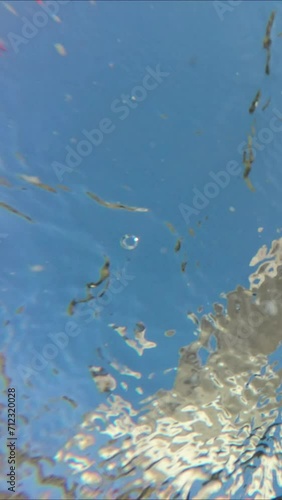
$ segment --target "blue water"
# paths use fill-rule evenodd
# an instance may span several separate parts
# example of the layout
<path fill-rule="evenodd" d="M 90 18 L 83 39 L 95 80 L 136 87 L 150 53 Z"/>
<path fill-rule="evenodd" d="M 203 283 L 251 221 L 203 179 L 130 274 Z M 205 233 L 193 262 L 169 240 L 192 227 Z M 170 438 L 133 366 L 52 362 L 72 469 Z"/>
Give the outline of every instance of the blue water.
<path fill-rule="evenodd" d="M 243 179 L 242 153 L 237 151 L 250 133 L 255 118 L 255 129 L 269 128 L 274 108 L 282 114 L 281 77 L 281 39 L 277 35 L 281 29 L 282 7 L 276 2 L 241 2 L 219 16 L 214 2 L 67 2 L 56 7 L 61 23 L 52 18 L 31 38 L 19 44 L 17 51 L 11 40 L 11 33 L 21 36 L 26 17 L 33 24 L 34 15 L 44 8 L 34 1 L 9 2 L 19 15 L 14 15 L 1 4 L 1 36 L 8 50 L 1 53 L 0 176 L 11 182 L 11 187 L 1 186 L 0 200 L 33 218 L 34 224 L 1 209 L 1 318 L 11 323 L 3 328 L 2 340 L 7 372 L 17 390 L 18 414 L 25 414 L 29 420 L 27 428 L 18 425 L 19 444 L 30 443 L 30 453 L 53 457 L 72 435 L 85 413 L 105 401 L 107 395 L 98 392 L 88 370 L 89 365 L 104 366 L 118 381 L 128 383 L 127 393 L 118 385 L 116 392 L 137 406 L 141 400 L 162 388 L 172 389 L 175 371 L 163 374 L 165 369 L 177 367 L 179 348 L 194 340 L 195 326 L 185 315 L 201 306 L 208 313 L 221 294 L 239 285 L 248 286 L 249 262 L 262 244 L 270 245 L 281 225 L 281 129 L 258 154 L 250 175 L 256 192 L 250 192 Z M 72 299 L 85 297 L 85 284 L 97 280 L 106 255 L 110 258 L 111 270 L 119 272 L 124 268 L 131 278 L 121 292 L 111 296 L 99 315 L 88 323 L 78 315 L 67 317 L 67 306 Z M 194 189 L 201 191 L 211 179 L 210 172 L 225 171 L 229 161 L 237 161 L 242 171 L 187 223 L 182 216 L 179 205 L 193 206 Z M 73 171 L 69 170 L 58 180 L 53 162 L 65 163 L 67 145 L 75 150 L 85 130 L 97 129 L 102 119 L 109 119 L 113 129 Z M 32 373 L 29 386 L 18 367 L 30 367 L 35 352 L 41 355 L 52 334 L 64 331 L 68 321 L 73 321 L 80 332 L 43 368 Z M 136 323 L 141 321 L 146 327 L 146 338 L 158 345 L 138 356 L 109 325 L 126 326 L 131 339 Z M 277 12 L 274 26 L 270 76 L 264 74 L 266 52 L 261 48 L 267 20 L 274 7 Z M 165 75 L 140 103 L 135 100 L 134 90 L 159 65 Z M 105 208 L 87 197 L 88 190 L 104 200 L 149 209 L 145 214 Z M 142 374 L 141 380 L 121 375 L 108 365 L 112 360 Z M 25 181 L 18 175 L 37 176 L 41 182 L 56 189 L 56 193 L 45 191 Z M 121 247 L 120 240 L 126 233 L 140 238 L 137 248 L 130 251 Z M 262 92 L 261 104 L 253 117 L 247 111 L 258 89 Z M 31 496 L 39 494 L 35 482 L 31 481 L 25 489 Z M 58 399 L 64 394 L 78 403 L 77 409 Z M 116 99 L 125 107 L 126 118 L 113 106 Z M 55 474 L 68 476 L 68 468 L 58 464 Z M 62 57 L 53 46 L 62 43 L 67 53 Z M 180 252 L 174 253 L 177 237 L 183 238 Z M 163 333 L 171 328 L 177 331 L 174 337 L 168 339 Z M 174 236 L 165 224 L 167 220 L 177 229 Z M 260 108 L 270 96 L 272 101 L 265 111 Z M 31 271 L 33 265 L 44 266 L 41 272 Z M 181 263 L 188 261 L 185 273 L 181 273 Z M 20 306 L 25 306 L 21 314 L 15 312 Z M 145 394 L 134 391 L 141 386 Z M 62 183 L 69 191 L 57 188 Z"/>

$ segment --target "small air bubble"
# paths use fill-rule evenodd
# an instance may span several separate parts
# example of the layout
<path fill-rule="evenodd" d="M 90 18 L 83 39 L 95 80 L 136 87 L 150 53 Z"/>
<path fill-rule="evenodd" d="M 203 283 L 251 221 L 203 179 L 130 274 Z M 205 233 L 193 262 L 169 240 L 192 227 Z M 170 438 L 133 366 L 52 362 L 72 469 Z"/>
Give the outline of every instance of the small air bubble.
<path fill-rule="evenodd" d="M 130 235 L 126 234 L 121 238 L 120 243 L 123 249 L 132 250 L 136 248 L 139 242 L 139 238 L 133 235 Z"/>

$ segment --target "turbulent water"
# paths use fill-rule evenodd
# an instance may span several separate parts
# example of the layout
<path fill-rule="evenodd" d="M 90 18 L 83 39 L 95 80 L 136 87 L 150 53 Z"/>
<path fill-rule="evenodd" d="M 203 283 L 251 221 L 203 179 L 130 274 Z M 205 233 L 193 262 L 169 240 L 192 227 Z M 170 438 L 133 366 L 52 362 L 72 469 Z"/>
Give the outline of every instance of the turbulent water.
<path fill-rule="evenodd" d="M 197 330 L 197 340 L 180 349 L 180 358 L 173 389 L 159 392 L 142 403 L 141 408 L 134 408 L 130 402 L 118 395 L 113 394 L 92 412 L 87 414 L 76 433 L 54 457 L 30 456 L 27 444 L 19 453 L 19 476 L 22 480 L 28 474 L 37 476 L 38 483 L 47 491 L 61 491 L 62 498 L 180 498 L 238 498 L 248 495 L 255 499 L 275 498 L 275 486 L 282 486 L 281 435 L 281 367 L 269 357 L 278 349 L 282 339 L 282 238 L 273 242 L 271 248 L 261 247 L 249 265 L 256 267 L 249 277 L 249 289 L 240 286 L 226 294 L 222 294 L 223 304 L 214 304 L 214 311 L 201 317 Z M 65 463 L 73 477 L 72 481 L 58 474 L 59 463 Z M 96 459 L 98 434 L 103 436 L 104 444 L 99 446 L 99 464 Z M 200 351 L 204 349 L 208 355 L 206 362 L 201 361 Z M 23 489 L 20 495 L 12 498 L 31 498 Z M 3 491 L 1 499 L 8 495 Z M 49 473 L 44 470 L 48 463 Z"/>

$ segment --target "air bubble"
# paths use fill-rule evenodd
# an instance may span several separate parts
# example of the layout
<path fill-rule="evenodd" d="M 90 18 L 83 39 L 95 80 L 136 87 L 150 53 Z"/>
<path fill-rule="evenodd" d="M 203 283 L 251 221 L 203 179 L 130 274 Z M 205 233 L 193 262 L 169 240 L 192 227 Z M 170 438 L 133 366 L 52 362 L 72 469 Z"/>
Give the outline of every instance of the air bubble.
<path fill-rule="evenodd" d="M 132 250 L 136 248 L 139 242 L 139 238 L 137 236 L 131 235 L 126 234 L 121 238 L 120 243 L 123 249 Z"/>

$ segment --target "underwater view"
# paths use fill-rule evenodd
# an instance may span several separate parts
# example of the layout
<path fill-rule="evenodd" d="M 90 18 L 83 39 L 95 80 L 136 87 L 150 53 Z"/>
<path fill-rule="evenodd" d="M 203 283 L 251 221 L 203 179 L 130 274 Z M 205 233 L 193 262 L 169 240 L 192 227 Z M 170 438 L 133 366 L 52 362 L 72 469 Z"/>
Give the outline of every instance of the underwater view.
<path fill-rule="evenodd" d="M 0 252 L 2 265 L 0 277 L 0 429 L 0 500 L 160 499 L 213 500 L 282 499 L 282 5 L 277 1 L 216 0 L 202 1 L 0 0 Z"/>

